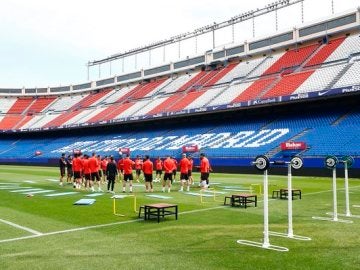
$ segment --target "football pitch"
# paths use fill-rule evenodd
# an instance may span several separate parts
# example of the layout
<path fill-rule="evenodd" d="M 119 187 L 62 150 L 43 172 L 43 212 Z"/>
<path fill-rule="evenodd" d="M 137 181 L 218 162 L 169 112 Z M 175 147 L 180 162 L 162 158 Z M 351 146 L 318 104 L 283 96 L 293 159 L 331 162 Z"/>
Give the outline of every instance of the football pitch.
<path fill-rule="evenodd" d="M 293 220 L 294 234 L 310 237 L 312 241 L 302 241 L 274 236 L 270 236 L 270 244 L 289 248 L 289 252 L 280 252 L 236 244 L 238 239 L 262 242 L 263 236 L 263 203 L 258 184 L 262 184 L 262 174 L 247 175 L 214 173 L 209 176 L 217 195 L 206 196 L 200 203 L 200 189 L 197 185 L 200 174 L 194 173 L 195 185 L 191 187 L 192 195 L 179 191 L 179 182 L 174 183 L 171 193 L 162 193 L 160 183 L 154 183 L 154 197 L 148 197 L 142 183 L 135 183 L 134 192 L 138 210 L 140 205 L 152 203 L 164 203 L 179 204 L 179 220 L 170 215 L 158 223 L 155 219 L 146 221 L 134 211 L 132 197 L 116 200 L 116 211 L 126 216 L 114 216 L 112 194 L 104 193 L 94 197 L 87 197 L 91 192 L 74 190 L 72 185 L 58 186 L 58 168 L 14 166 L 0 166 L 0 269 L 182 269 L 360 269 L 360 218 L 348 218 L 354 223 L 344 223 L 315 220 L 313 216 L 325 216 L 332 211 L 332 195 L 331 170 L 328 178 L 312 177 L 293 177 L 293 188 L 302 189 L 302 199 L 293 199 Z M 272 191 L 287 187 L 287 177 L 269 173 L 269 220 L 270 230 L 285 233 L 287 229 L 287 200 L 271 199 Z M 248 191 L 252 187 L 253 192 L 258 194 L 258 207 L 250 206 L 248 208 L 223 206 L 224 196 Z M 360 179 L 349 179 L 351 214 L 360 216 L 360 194 Z M 338 213 L 345 213 L 344 179 L 338 177 Z M 72 205 L 78 200 L 85 198 L 97 200 L 93 205 L 79 206 Z M 116 182 L 115 193 L 120 194 L 120 184 Z"/>

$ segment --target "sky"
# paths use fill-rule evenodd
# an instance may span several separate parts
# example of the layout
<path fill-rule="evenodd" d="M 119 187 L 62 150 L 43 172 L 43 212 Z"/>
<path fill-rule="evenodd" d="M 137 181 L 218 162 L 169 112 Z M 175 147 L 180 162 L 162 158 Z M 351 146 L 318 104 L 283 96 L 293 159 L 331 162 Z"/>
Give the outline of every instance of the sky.
<path fill-rule="evenodd" d="M 115 0 L 89 1 L 81 0 L 2 0 L 0 8 L 0 34 L 2 38 L 0 44 L 0 88 L 8 88 L 61 86 L 86 82 L 88 78 L 86 62 L 104 58 L 108 56 L 184 33 L 209 24 L 225 21 L 234 16 L 253 9 L 261 8 L 275 1 L 261 0 L 183 0 L 179 1 L 159 0 L 148 1 L 144 0 L 123 1 Z M 136 58 L 128 58 L 124 60 L 124 70 L 120 61 L 114 62 L 110 65 L 104 65 L 90 69 L 89 80 L 95 80 L 163 64 L 179 60 L 178 45 L 166 47 L 165 59 L 163 55 L 163 49 L 153 51 L 150 59 L 148 54 L 140 55 Z M 331 15 L 333 1 L 335 14 L 360 6 L 359 0 L 304 0 L 304 22 L 310 22 Z M 230 28 L 216 32 L 215 38 L 217 49 L 254 38 L 251 21 L 234 26 L 234 40 Z M 181 44 L 180 59 L 190 56 L 199 55 L 212 48 L 211 35 L 199 37 L 196 47 L 193 39 Z M 301 24 L 300 4 L 291 7 L 278 12 L 278 29 L 290 29 Z M 275 33 L 275 14 L 270 14 L 255 20 L 255 38 Z"/>

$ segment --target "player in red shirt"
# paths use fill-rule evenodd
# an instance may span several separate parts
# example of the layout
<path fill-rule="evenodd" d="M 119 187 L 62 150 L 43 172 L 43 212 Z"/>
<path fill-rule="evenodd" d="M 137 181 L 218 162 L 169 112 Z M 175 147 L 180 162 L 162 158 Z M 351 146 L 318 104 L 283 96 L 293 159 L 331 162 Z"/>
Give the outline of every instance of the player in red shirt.
<path fill-rule="evenodd" d="M 173 182 L 176 182 L 176 176 L 178 163 L 177 160 L 172 157 L 170 158 L 173 160 L 174 164 L 174 168 L 172 172 L 173 176 Z"/>
<path fill-rule="evenodd" d="M 208 159 L 206 158 L 204 153 L 201 153 L 200 156 L 200 171 L 201 175 L 200 182 L 201 187 L 206 189 L 209 185 L 209 174 L 211 170 L 210 164 Z"/>
<path fill-rule="evenodd" d="M 85 179 L 85 187 L 86 189 L 91 188 L 93 192 L 94 191 L 93 184 L 91 176 L 91 171 L 89 163 L 89 156 L 85 154 L 84 155 L 84 159 L 82 160 L 83 168 L 83 172 Z"/>
<path fill-rule="evenodd" d="M 100 178 L 100 183 L 103 184 L 104 184 L 103 178 L 103 174 L 101 165 L 102 159 L 101 160 L 101 155 L 97 155 L 98 172 L 98 174 Z"/>
<path fill-rule="evenodd" d="M 104 184 L 107 180 L 107 169 L 108 159 L 106 155 L 101 161 L 100 165 L 101 167 L 103 178 L 103 179 Z"/>
<path fill-rule="evenodd" d="M 155 178 L 154 182 L 160 182 L 161 177 L 162 173 L 163 166 L 163 162 L 160 158 L 159 156 L 155 162 L 156 176 L 156 180 Z"/>
<path fill-rule="evenodd" d="M 185 152 L 182 156 L 182 160 L 181 158 L 179 165 L 180 165 L 180 181 L 181 187 L 179 191 L 181 191 L 182 192 L 184 187 L 184 183 L 186 183 L 187 189 L 188 192 L 190 187 L 188 179 L 189 180 L 188 174 L 190 165 L 190 162 L 186 156 Z"/>
<path fill-rule="evenodd" d="M 140 158 L 138 154 L 135 160 L 135 164 L 136 176 L 136 181 L 139 182 L 141 181 L 139 181 L 140 177 L 142 168 L 143 161 Z"/>
<path fill-rule="evenodd" d="M 92 153 L 92 157 L 89 160 L 89 166 L 91 175 L 91 179 L 95 185 L 95 182 L 98 186 L 98 191 L 101 192 L 102 192 L 100 180 L 99 171 L 98 173 L 99 167 L 98 160 L 96 156 L 96 152 Z M 94 189 L 92 186 L 92 191 L 94 191 Z"/>
<path fill-rule="evenodd" d="M 145 158 L 142 166 L 144 175 L 146 192 L 153 192 L 153 182 L 152 184 L 153 178 L 153 163 L 150 159 L 148 155 L 145 155 Z M 149 188 L 150 186 L 150 190 Z"/>
<path fill-rule="evenodd" d="M 126 182 L 129 181 L 129 190 L 131 194 L 132 192 L 132 184 L 133 178 L 132 169 L 135 164 L 135 162 L 130 159 L 129 154 L 127 154 L 125 159 L 123 161 L 124 178 L 123 181 L 123 191 L 125 194 L 126 190 Z"/>
<path fill-rule="evenodd" d="M 194 185 L 194 181 L 192 176 L 193 164 L 193 160 L 191 156 L 188 157 L 190 164 L 188 174 L 189 179 L 189 183 L 190 185 Z"/>
<path fill-rule="evenodd" d="M 118 172 L 119 178 L 119 182 L 123 176 L 123 164 L 124 158 L 122 157 L 118 160 L 117 165 Z"/>
<path fill-rule="evenodd" d="M 74 188 L 80 189 L 81 188 L 82 174 L 83 168 L 83 164 L 81 158 L 81 154 L 76 153 L 74 156 L 73 162 L 74 180 Z"/>
<path fill-rule="evenodd" d="M 173 159 L 169 156 L 168 155 L 163 164 L 165 173 L 164 174 L 164 179 L 162 188 L 162 192 L 165 192 L 165 186 L 167 182 L 168 188 L 168 192 L 170 192 L 171 186 L 173 180 L 172 175 L 173 177 L 173 172 L 174 168 L 176 171 L 176 166 Z"/>

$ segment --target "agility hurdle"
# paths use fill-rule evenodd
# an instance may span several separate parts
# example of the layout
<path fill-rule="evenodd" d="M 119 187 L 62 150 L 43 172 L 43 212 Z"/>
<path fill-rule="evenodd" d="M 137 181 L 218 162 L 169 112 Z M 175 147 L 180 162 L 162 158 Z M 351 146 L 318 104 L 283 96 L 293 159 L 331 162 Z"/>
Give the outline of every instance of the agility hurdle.
<path fill-rule="evenodd" d="M 204 199 L 205 197 L 209 197 L 209 193 L 212 193 L 212 197 L 214 202 L 219 201 L 218 199 L 217 201 L 216 195 L 219 194 L 224 194 L 227 192 L 216 191 L 216 189 L 214 188 L 209 188 L 207 189 L 201 189 L 200 192 L 200 202 L 203 203 L 207 203 Z"/>
<path fill-rule="evenodd" d="M 257 187 L 259 192 L 258 193 L 260 195 L 262 195 L 262 189 L 261 184 L 251 184 L 250 187 L 250 192 L 252 193 L 254 193 L 252 192 L 257 193 L 257 190 L 257 189 L 255 191 L 255 187 L 256 189 Z"/>
<path fill-rule="evenodd" d="M 133 209 L 136 214 L 138 212 L 137 207 L 137 202 L 136 195 L 132 194 L 133 195 L 115 195 L 110 198 L 113 199 L 113 213 L 114 215 L 124 217 L 125 215 L 117 212 L 116 204 L 116 200 L 121 199 L 127 198 L 128 197 L 132 197 L 133 199 Z"/>
<path fill-rule="evenodd" d="M 333 212 L 328 214 L 332 215 L 332 218 L 327 217 L 313 216 L 312 218 L 316 220 L 330 221 L 334 222 L 351 223 L 354 221 L 341 219 L 338 218 L 337 203 L 337 197 L 336 170 L 336 166 L 339 162 L 336 156 L 329 156 L 325 158 L 325 167 L 332 170 L 332 181 L 333 201 Z"/>

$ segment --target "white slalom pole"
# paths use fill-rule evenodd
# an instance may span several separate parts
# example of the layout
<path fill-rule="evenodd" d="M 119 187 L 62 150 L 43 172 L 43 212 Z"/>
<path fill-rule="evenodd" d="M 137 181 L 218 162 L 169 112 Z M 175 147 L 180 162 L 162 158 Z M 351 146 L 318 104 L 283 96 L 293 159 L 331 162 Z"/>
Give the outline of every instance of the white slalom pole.
<path fill-rule="evenodd" d="M 253 164 L 260 170 L 263 171 L 263 183 L 264 191 L 263 195 L 264 213 L 264 228 L 263 233 L 264 235 L 263 242 L 257 242 L 246 240 L 241 239 L 236 241 L 238 244 L 267 249 L 273 250 L 275 251 L 286 252 L 290 250 L 286 247 L 271 245 L 269 239 L 270 231 L 269 233 L 268 202 L 268 173 L 267 169 L 270 163 L 270 162 L 266 156 L 258 156 Z"/>
<path fill-rule="evenodd" d="M 268 172 L 266 169 L 264 172 L 264 180 L 263 187 L 264 193 L 263 197 L 264 209 L 264 235 L 263 246 L 264 248 L 268 248 L 270 246 L 269 237 L 269 228 L 268 209 Z"/>
<path fill-rule="evenodd" d="M 294 235 L 293 228 L 293 206 L 292 185 L 292 166 L 291 162 L 289 163 L 288 164 L 288 183 L 287 187 L 288 193 L 288 229 L 287 233 L 283 233 L 270 231 L 269 234 L 273 236 L 284 237 L 296 240 L 302 240 L 306 241 L 311 240 L 311 238 L 306 236 Z"/>
<path fill-rule="evenodd" d="M 344 166 L 345 170 L 344 169 L 345 177 L 345 191 L 346 207 L 346 214 L 344 214 L 348 217 L 350 217 L 352 216 L 350 210 L 350 204 L 349 193 L 348 176 L 348 167 L 347 162 L 344 162 Z"/>
<path fill-rule="evenodd" d="M 336 168 L 333 168 L 333 219 L 334 221 L 338 221 L 337 204 L 337 194 L 336 177 Z"/>
<path fill-rule="evenodd" d="M 293 237 L 293 228 L 292 211 L 292 178 L 291 167 L 291 163 L 289 163 L 288 166 L 288 237 Z"/>

